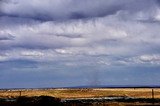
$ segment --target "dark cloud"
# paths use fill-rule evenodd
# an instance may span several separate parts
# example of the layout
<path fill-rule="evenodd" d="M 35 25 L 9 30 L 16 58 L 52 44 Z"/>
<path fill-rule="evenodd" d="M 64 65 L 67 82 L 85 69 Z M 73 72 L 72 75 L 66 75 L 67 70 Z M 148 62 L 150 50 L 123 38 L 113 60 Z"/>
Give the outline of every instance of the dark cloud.
<path fill-rule="evenodd" d="M 61 37 L 62 35 L 62 37 L 75 38 L 82 38 L 82 34 L 58 34 L 55 36 Z"/>
<path fill-rule="evenodd" d="M 6 33 L 8 34 L 3 33 L 5 34 L 1 33 L 0 34 L 0 41 L 7 40 L 14 40 L 15 36 L 11 36 L 13 35 Z"/>
<path fill-rule="evenodd" d="M 150 6 L 150 3 L 146 3 L 144 0 L 138 1 L 140 0 L 133 0 L 129 1 L 125 0 L 121 0 L 117 2 L 116 0 L 110 1 L 112 0 L 107 1 L 103 0 L 98 1 L 94 0 L 92 2 L 88 0 L 76 1 L 78 0 L 63 1 L 65 0 L 57 1 L 58 0 L 53 1 L 49 0 L 41 2 L 38 0 L 36 0 L 32 3 L 23 0 L 21 1 L 8 1 L 4 3 L 3 2 L 1 16 L 17 17 L 24 18 L 32 18 L 36 20 L 48 21 L 55 20 L 59 20 L 78 19 L 90 18 L 99 17 L 103 17 L 108 15 L 112 15 L 122 10 L 129 10 L 133 12 L 142 9 L 147 7 L 145 6 Z M 153 1 L 149 1 L 147 2 L 152 2 L 153 5 Z M 37 5 L 35 4 L 33 3 L 37 3 Z"/>
<path fill-rule="evenodd" d="M 158 0 L 155 1 L 160 5 L 160 1 Z"/>

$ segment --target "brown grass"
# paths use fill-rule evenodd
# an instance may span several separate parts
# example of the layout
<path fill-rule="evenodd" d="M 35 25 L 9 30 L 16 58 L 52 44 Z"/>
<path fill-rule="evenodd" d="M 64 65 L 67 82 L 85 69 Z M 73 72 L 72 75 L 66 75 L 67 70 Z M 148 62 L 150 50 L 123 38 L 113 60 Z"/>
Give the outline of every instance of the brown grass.
<path fill-rule="evenodd" d="M 11 98 L 20 96 L 20 91 L 21 91 L 21 96 L 29 96 L 27 97 L 36 96 L 51 96 L 59 98 L 81 98 L 96 97 L 113 96 L 127 96 L 131 97 L 146 98 L 151 98 L 152 96 L 152 89 L 146 88 L 138 88 L 134 89 L 130 88 L 120 89 L 114 89 L 100 88 L 98 89 L 55 89 L 41 90 L 16 90 L 0 91 L 0 98 Z M 159 88 L 155 88 L 154 91 L 154 97 L 156 98 L 160 98 L 160 90 Z"/>

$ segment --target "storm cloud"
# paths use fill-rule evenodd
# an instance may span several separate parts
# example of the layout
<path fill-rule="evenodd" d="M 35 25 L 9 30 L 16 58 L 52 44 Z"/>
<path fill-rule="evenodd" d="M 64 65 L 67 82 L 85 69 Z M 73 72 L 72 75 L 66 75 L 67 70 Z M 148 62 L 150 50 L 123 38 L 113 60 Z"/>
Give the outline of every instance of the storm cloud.
<path fill-rule="evenodd" d="M 0 0 L 0 62 L 1 80 L 7 80 L 4 82 L 0 81 L 0 87 L 42 87 L 47 86 L 57 87 L 68 86 L 91 85 L 97 84 L 96 82 L 103 85 L 147 85 L 154 85 L 158 84 L 158 77 L 153 77 L 155 74 L 159 74 L 160 56 L 160 37 L 159 33 L 160 25 L 160 4 L 158 0 L 112 0 L 47 0 L 43 1 L 37 0 L 25 1 L 27 0 Z M 23 74 L 27 75 L 20 82 L 19 80 Z M 34 80 L 33 83 L 31 81 L 27 82 L 27 78 Z M 147 77 L 143 79 L 139 74 L 139 73 Z M 11 84 L 11 80 L 15 80 L 15 85 Z M 95 80 L 94 75 L 97 74 L 97 82 Z M 119 80 L 115 79 L 119 73 Z M 6 76 L 11 76 L 11 78 L 6 79 Z M 35 73 L 39 76 L 34 76 L 33 73 Z M 149 74 L 145 74 L 145 69 Z M 136 77 L 139 81 L 135 81 Z M 26 82 L 26 86 L 22 84 Z M 150 77 L 154 79 L 148 79 Z"/>

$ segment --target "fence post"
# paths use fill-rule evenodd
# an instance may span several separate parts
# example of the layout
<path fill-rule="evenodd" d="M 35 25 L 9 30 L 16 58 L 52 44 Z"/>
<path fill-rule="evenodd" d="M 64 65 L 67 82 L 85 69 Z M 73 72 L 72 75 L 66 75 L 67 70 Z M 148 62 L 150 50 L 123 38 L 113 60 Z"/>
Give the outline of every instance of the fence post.
<path fill-rule="evenodd" d="M 23 91 L 19 91 L 20 95 L 18 96 L 21 96 L 22 92 Z"/>
<path fill-rule="evenodd" d="M 152 102 L 153 106 L 155 101 L 154 100 L 154 89 L 152 89 Z"/>
<path fill-rule="evenodd" d="M 154 101 L 154 89 L 152 89 L 152 98 Z"/>

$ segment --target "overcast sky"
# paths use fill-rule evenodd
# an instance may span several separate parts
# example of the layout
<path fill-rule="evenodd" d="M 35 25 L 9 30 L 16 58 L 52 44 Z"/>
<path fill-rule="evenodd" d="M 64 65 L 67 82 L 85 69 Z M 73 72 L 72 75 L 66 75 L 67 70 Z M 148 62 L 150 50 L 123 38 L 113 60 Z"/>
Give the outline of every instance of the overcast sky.
<path fill-rule="evenodd" d="M 160 85 L 160 8 L 160 0 L 0 0 L 0 88 L 47 87 L 69 87 L 76 86 L 115 85 Z"/>

